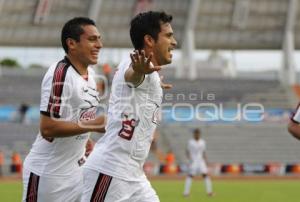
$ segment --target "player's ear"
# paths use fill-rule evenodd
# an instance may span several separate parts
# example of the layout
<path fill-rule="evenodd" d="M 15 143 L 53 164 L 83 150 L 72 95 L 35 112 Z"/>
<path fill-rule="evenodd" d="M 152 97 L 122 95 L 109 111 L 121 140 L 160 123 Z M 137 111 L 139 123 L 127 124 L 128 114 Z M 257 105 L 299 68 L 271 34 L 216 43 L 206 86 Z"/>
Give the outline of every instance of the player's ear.
<path fill-rule="evenodd" d="M 150 35 L 145 35 L 144 38 L 144 45 L 150 47 L 151 49 L 154 45 L 155 41 Z"/>
<path fill-rule="evenodd" d="M 67 44 L 69 50 L 75 49 L 75 48 L 77 44 L 75 40 L 71 38 L 67 38 L 66 40 L 66 44 Z"/>

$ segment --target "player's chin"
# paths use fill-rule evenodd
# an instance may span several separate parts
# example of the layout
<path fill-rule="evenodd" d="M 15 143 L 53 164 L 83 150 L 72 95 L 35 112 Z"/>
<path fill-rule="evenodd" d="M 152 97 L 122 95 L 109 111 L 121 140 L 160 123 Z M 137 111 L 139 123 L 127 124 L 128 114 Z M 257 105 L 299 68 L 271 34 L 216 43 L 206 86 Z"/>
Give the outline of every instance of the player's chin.
<path fill-rule="evenodd" d="M 170 64 L 172 61 L 172 54 L 169 53 L 167 57 L 166 56 L 166 60 L 167 64 Z"/>
<path fill-rule="evenodd" d="M 168 57 L 167 59 L 166 57 L 165 64 L 170 64 L 172 62 L 172 58 L 171 57 Z"/>
<path fill-rule="evenodd" d="M 94 57 L 96 58 L 91 58 L 90 60 L 90 64 L 93 65 L 94 65 L 98 63 L 98 58 Z"/>

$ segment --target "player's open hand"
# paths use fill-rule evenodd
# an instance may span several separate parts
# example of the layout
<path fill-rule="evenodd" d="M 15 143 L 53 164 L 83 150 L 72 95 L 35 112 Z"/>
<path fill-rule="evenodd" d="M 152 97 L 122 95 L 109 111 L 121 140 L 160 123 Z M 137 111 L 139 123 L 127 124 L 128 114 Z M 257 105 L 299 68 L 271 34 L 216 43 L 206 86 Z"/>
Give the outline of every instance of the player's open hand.
<path fill-rule="evenodd" d="M 132 67 L 134 71 L 143 74 L 150 74 L 154 72 L 154 71 L 158 71 L 162 68 L 159 66 L 154 66 L 151 64 L 151 60 L 153 55 L 151 52 L 148 58 L 145 55 L 145 54 L 144 50 L 138 51 L 139 50 L 135 50 L 133 54 L 130 54 L 130 55 L 132 62 Z"/>

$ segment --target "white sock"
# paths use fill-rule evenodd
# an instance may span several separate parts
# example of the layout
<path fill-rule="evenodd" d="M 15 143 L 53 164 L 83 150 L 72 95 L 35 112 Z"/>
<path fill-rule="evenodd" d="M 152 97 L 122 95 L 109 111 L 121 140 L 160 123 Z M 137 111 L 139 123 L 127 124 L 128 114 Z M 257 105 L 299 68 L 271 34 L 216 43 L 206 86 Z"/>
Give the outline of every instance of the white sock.
<path fill-rule="evenodd" d="M 185 181 L 184 195 L 188 195 L 190 193 L 190 189 L 192 184 L 192 177 L 188 176 Z"/>
<path fill-rule="evenodd" d="M 207 194 L 212 193 L 212 185 L 210 177 L 206 176 L 204 179 L 204 181 L 206 189 Z"/>

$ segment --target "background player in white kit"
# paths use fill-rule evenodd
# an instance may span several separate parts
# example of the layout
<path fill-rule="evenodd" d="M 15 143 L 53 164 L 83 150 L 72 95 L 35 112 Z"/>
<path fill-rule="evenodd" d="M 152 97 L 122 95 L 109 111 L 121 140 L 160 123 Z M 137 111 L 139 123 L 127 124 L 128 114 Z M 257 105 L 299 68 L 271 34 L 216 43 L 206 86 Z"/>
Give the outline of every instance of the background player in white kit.
<path fill-rule="evenodd" d="M 23 176 L 23 201 L 38 202 L 69 202 L 80 201 L 82 190 L 82 168 L 80 167 L 84 160 L 85 147 L 89 138 L 89 131 L 104 132 L 104 126 L 105 118 L 102 116 L 96 117 L 96 107 L 99 103 L 98 91 L 96 91 L 95 74 L 93 70 L 88 66 L 97 63 L 98 58 L 98 54 L 102 46 L 100 35 L 93 21 L 87 18 L 74 18 L 66 23 L 62 30 L 61 37 L 62 45 L 66 53 L 65 58 L 49 68 L 42 81 L 40 110 L 41 114 L 40 119 L 40 131 L 24 163 Z"/>
<path fill-rule="evenodd" d="M 207 162 L 207 158 L 205 152 L 206 148 L 206 144 L 204 140 L 202 139 L 201 138 L 201 132 L 199 129 L 195 129 L 193 135 L 193 139 L 189 140 L 187 147 L 187 156 L 190 162 L 189 163 L 189 168 L 188 175 L 186 178 L 184 190 L 184 196 L 189 196 L 192 183 L 192 178 L 196 175 L 201 173 L 204 179 L 204 181 L 206 189 L 208 196 L 213 196 L 211 179 L 210 178 L 208 174 Z"/>
<path fill-rule="evenodd" d="M 293 135 L 296 139 L 300 140 L 300 105 L 299 103 L 296 109 L 295 113 L 293 113 L 289 122 L 288 126 L 288 130 L 292 136 Z"/>
<path fill-rule="evenodd" d="M 172 51 L 177 44 L 170 23 L 173 17 L 163 12 L 150 12 L 139 14 L 131 20 L 130 35 L 133 44 L 136 51 L 126 60 L 120 63 L 112 83 L 112 90 L 109 102 L 108 119 L 105 135 L 98 141 L 84 166 L 84 189 L 82 201 L 113 202 L 159 202 L 158 196 L 144 174 L 143 165 L 148 155 L 154 132 L 159 121 L 160 110 L 162 99 L 162 89 L 159 75 L 157 71 L 161 69 L 160 65 L 170 64 L 172 60 Z"/>

